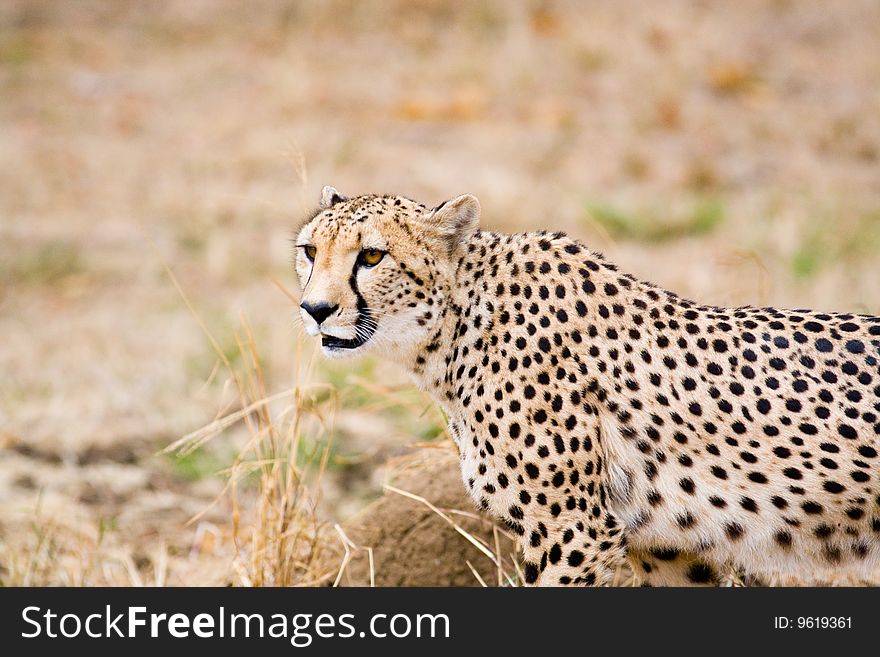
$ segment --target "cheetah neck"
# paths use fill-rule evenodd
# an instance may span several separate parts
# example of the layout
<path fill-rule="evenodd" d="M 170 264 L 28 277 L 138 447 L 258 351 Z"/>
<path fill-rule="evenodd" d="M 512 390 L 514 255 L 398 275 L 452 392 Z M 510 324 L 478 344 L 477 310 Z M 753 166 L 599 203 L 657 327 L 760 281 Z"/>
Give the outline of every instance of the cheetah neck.
<path fill-rule="evenodd" d="M 442 308 L 434 331 L 415 353 L 407 357 L 405 367 L 418 387 L 433 397 L 449 417 L 458 416 L 462 391 L 455 384 L 455 372 L 461 355 L 473 351 L 472 342 L 477 339 L 476 332 L 485 340 L 491 339 L 492 317 L 495 310 L 491 301 L 485 268 L 485 259 L 493 257 L 490 252 L 500 239 L 499 235 L 484 231 L 477 231 L 469 242 L 466 249 L 453 264 L 454 270 L 450 272 L 448 284 L 437 289 L 441 300 L 438 305 Z"/>
<path fill-rule="evenodd" d="M 455 271 L 449 277 L 450 283 L 443 291 L 442 310 L 434 333 L 404 364 L 417 386 L 430 395 L 439 404 L 449 420 L 451 432 L 455 433 L 456 420 L 465 421 L 475 409 L 469 402 L 482 396 L 481 385 L 473 383 L 485 377 L 491 381 L 504 374 L 497 371 L 499 354 L 516 351 L 515 345 L 505 344 L 506 322 L 514 323 L 513 315 L 522 315 L 522 309 L 500 300 L 499 280 L 520 278 L 533 284 L 533 301 L 539 301 L 541 284 L 529 269 L 541 256 L 548 242 L 558 242 L 561 235 L 538 232 L 507 235 L 478 230 L 455 263 Z M 591 377 L 602 380 L 603 386 L 608 390 L 610 373 L 591 372 Z M 559 249 L 574 242 L 565 238 L 561 244 L 553 244 L 552 249 Z M 594 281 L 604 280 L 603 271 L 593 272 Z M 562 254 L 574 262 L 575 256 Z"/>

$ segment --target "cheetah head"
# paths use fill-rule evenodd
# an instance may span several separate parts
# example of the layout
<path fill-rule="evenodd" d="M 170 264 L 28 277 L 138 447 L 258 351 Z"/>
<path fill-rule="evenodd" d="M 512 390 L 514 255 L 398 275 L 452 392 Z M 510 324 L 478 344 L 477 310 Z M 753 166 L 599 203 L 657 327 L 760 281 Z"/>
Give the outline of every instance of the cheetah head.
<path fill-rule="evenodd" d="M 296 238 L 295 265 L 301 288 L 300 314 L 308 335 L 320 336 L 322 352 L 326 357 L 339 358 L 372 351 L 397 361 L 411 358 L 437 330 L 454 279 L 458 252 L 477 228 L 480 211 L 479 201 L 471 195 L 463 195 L 430 209 L 405 197 L 372 195 L 347 198 L 331 187 L 324 187 L 320 207 L 300 230 Z"/>

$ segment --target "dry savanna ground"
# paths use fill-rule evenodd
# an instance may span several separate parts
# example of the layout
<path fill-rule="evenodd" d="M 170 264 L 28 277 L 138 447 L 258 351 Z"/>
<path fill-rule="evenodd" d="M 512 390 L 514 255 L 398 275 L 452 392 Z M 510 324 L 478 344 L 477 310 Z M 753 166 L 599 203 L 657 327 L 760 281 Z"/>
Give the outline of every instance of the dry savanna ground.
<path fill-rule="evenodd" d="M 289 240 L 294 225 L 328 183 L 346 193 L 397 192 L 431 203 L 468 191 L 482 199 L 485 227 L 508 231 L 550 227 L 571 232 L 636 274 L 706 302 L 880 312 L 880 4 L 873 1 L 469 2 L 84 1 L 75 3 L 9 0 L 0 11 L 0 584 L 310 584 L 357 583 L 516 584 L 517 567 L 504 533 L 473 514 L 454 476 L 455 463 L 438 412 L 396 372 L 375 361 L 333 366 L 315 360 L 293 321 Z"/>

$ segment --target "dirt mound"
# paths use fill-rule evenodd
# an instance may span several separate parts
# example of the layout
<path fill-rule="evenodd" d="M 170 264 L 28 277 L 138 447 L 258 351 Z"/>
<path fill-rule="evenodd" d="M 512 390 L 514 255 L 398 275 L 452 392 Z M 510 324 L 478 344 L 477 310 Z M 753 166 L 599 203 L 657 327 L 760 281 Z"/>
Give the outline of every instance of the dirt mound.
<path fill-rule="evenodd" d="M 380 586 L 480 586 L 479 581 L 470 567 L 469 562 L 487 585 L 498 585 L 498 567 L 487 555 L 478 549 L 437 512 L 424 503 L 392 491 L 386 491 L 384 495 L 362 511 L 346 525 L 345 532 L 357 546 L 373 548 L 375 585 Z M 505 574 L 516 580 L 512 555 L 516 553 L 514 543 L 499 528 L 493 531 L 493 523 L 478 514 L 461 481 L 458 458 L 455 453 L 443 450 L 423 449 L 400 460 L 389 480 L 394 487 L 425 499 L 468 534 L 484 542 L 491 553 L 502 555 L 502 569 Z M 341 584 L 355 586 L 369 585 L 370 575 L 369 562 L 366 551 L 359 549 L 348 566 Z"/>

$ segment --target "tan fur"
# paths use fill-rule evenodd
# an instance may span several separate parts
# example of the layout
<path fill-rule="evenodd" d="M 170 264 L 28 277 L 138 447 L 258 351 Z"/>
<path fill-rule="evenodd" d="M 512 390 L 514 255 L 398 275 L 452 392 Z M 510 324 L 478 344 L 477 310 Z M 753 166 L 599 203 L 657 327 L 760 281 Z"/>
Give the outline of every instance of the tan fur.
<path fill-rule="evenodd" d="M 714 584 L 722 569 L 736 568 L 754 576 L 865 574 L 880 565 L 880 317 L 699 305 L 621 272 L 599 254 L 559 233 L 496 234 L 478 231 L 479 203 L 471 196 L 461 196 L 432 210 L 403 197 L 364 196 L 348 200 L 334 190 L 323 193 L 325 207 L 306 223 L 296 243 L 316 247 L 314 264 L 299 250 L 297 265 L 305 301 L 339 307 L 320 327 L 304 315 L 307 328 L 322 335 L 328 357 L 372 352 L 400 364 L 441 405 L 461 454 L 463 481 L 477 504 L 506 523 L 521 540 L 526 581 L 543 585 L 608 583 L 626 558 L 647 582 L 662 584 Z M 359 253 L 370 248 L 388 252 L 378 266 L 359 267 Z M 336 339 L 352 339 L 345 348 L 333 348 Z"/>

